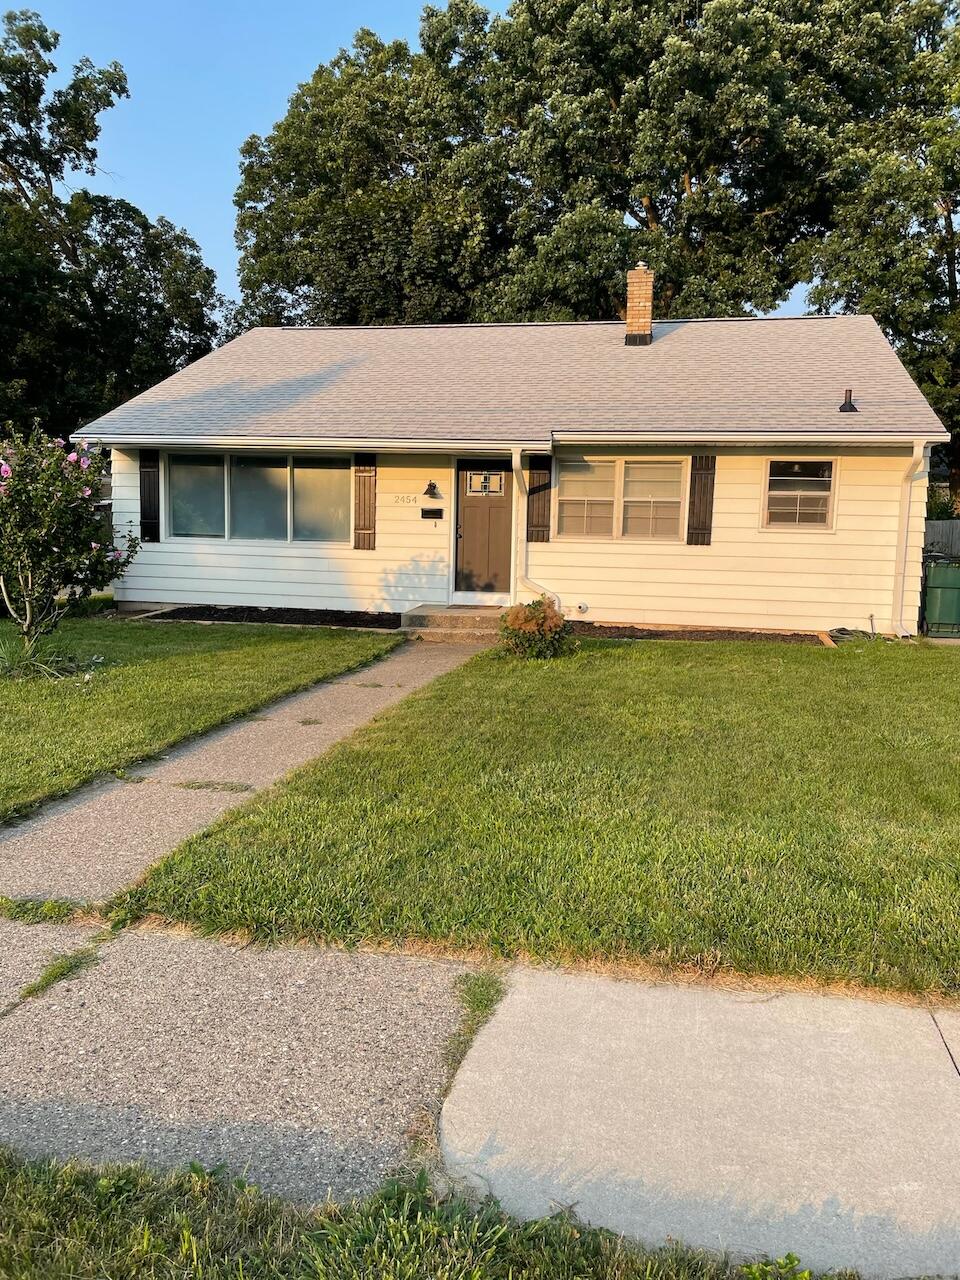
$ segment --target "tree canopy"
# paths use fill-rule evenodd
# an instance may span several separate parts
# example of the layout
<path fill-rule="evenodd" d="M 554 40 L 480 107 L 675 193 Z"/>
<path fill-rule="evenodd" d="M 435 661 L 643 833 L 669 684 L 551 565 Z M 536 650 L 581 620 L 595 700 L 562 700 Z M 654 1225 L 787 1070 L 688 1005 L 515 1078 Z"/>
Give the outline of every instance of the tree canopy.
<path fill-rule="evenodd" d="M 0 46 L 0 420 L 11 420 L 23 430 L 36 420 L 48 431 L 67 433 L 173 372 L 188 361 L 210 350 L 217 336 L 219 298 L 213 272 L 204 265 L 196 242 L 163 218 L 153 222 L 128 201 L 64 187 L 78 175 L 96 173 L 100 114 L 128 94 L 126 78 L 117 62 L 101 69 L 82 58 L 63 88 L 50 88 L 58 37 L 31 11 L 6 14 Z"/>

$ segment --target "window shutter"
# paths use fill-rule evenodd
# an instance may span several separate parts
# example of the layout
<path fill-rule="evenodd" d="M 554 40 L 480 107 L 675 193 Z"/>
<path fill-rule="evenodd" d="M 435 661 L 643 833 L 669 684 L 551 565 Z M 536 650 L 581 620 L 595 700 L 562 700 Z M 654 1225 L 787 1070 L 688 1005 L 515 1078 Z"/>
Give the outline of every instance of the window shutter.
<path fill-rule="evenodd" d="M 140 542 L 160 542 L 160 474 L 159 451 L 142 449 L 139 452 L 140 516 Z"/>
<path fill-rule="evenodd" d="M 693 455 L 691 459 L 690 489 L 688 519 L 687 543 L 693 545 L 707 545 L 711 543 L 716 461 L 716 455 Z"/>
<path fill-rule="evenodd" d="M 376 454 L 355 454 L 354 459 L 355 512 L 354 527 L 354 549 L 375 549 L 376 524 Z"/>
<path fill-rule="evenodd" d="M 527 541 L 533 543 L 549 542 L 550 536 L 551 510 L 551 458 L 547 455 L 530 457 L 528 472 L 527 533 Z"/>

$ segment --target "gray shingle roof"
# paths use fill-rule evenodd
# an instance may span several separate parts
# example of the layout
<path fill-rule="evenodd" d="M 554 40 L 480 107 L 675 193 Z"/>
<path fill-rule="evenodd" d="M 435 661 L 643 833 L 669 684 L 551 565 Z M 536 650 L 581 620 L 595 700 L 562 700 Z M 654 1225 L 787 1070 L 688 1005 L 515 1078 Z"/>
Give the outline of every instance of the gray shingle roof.
<path fill-rule="evenodd" d="M 284 440 L 381 445 L 438 442 L 548 447 L 557 437 L 645 435 L 662 438 L 836 435 L 944 437 L 941 425 L 870 316 L 659 322 L 650 347 L 626 346 L 620 323 L 481 325 L 357 328 L 254 329 L 94 422 L 84 433 L 118 443 Z M 838 414 L 846 387 L 852 387 L 858 414 Z"/>

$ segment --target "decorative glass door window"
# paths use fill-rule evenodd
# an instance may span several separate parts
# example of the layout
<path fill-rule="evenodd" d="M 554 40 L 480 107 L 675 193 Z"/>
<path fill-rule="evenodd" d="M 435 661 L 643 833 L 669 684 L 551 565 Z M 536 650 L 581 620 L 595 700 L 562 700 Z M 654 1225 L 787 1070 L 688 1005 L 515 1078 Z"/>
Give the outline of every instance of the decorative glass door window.
<path fill-rule="evenodd" d="M 504 492 L 504 475 L 502 471 L 476 471 L 472 470 L 467 472 L 467 493 L 471 496 L 501 496 Z"/>

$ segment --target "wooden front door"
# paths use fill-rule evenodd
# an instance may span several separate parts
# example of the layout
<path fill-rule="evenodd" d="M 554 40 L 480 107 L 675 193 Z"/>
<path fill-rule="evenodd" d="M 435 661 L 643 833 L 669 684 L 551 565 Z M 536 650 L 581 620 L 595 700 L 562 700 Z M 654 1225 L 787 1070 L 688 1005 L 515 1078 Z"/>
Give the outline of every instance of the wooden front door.
<path fill-rule="evenodd" d="M 458 459 L 457 537 L 455 590 L 459 592 L 509 594 L 511 574 L 512 474 L 510 460 Z"/>

